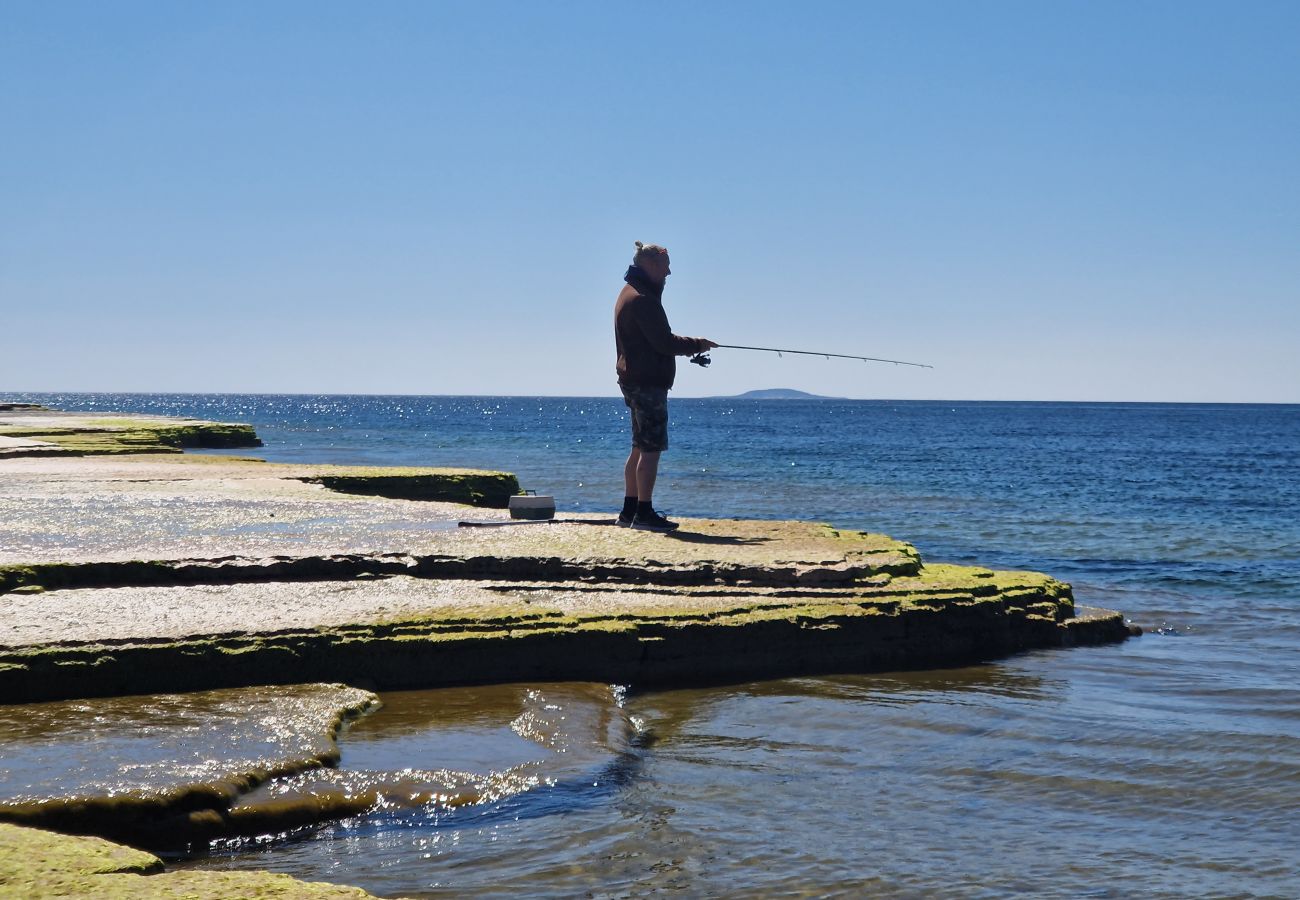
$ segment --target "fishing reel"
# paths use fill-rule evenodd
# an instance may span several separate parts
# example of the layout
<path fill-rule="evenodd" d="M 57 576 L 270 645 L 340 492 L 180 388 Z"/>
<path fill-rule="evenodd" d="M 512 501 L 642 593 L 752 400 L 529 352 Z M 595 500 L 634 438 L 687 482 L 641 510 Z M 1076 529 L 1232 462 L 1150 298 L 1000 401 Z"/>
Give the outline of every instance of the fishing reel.
<path fill-rule="evenodd" d="M 706 352 L 701 352 L 690 357 L 689 362 L 700 366 L 706 368 L 711 364 L 711 359 Z"/>

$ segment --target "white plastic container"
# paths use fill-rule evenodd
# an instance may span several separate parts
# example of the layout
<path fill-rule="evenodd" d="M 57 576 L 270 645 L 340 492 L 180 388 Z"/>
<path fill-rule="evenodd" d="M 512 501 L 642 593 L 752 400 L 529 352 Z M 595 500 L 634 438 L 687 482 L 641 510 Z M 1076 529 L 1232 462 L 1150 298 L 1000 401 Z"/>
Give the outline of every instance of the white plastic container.
<path fill-rule="evenodd" d="M 550 496 L 540 496 L 533 494 L 512 495 L 507 503 L 512 519 L 547 520 L 554 518 L 556 508 L 554 498 Z"/>

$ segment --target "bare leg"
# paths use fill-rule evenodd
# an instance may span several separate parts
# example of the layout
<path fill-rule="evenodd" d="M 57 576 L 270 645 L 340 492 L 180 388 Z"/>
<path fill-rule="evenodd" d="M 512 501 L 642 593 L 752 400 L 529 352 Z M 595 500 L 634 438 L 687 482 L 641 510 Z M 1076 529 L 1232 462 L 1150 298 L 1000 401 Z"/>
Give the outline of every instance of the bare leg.
<path fill-rule="evenodd" d="M 625 497 L 634 497 L 638 496 L 637 484 L 636 477 L 637 467 L 641 457 L 641 451 L 637 448 L 633 446 L 625 464 L 624 474 L 625 480 Z"/>
<path fill-rule="evenodd" d="M 640 454 L 635 473 L 636 492 L 639 503 L 650 503 L 655 486 L 660 455 L 660 451 L 633 451 Z"/>

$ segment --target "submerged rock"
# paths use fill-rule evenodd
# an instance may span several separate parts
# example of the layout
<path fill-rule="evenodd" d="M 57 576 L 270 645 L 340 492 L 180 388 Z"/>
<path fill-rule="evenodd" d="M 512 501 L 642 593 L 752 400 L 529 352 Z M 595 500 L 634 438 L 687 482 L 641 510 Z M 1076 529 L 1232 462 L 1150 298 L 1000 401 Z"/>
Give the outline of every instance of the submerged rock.
<path fill-rule="evenodd" d="M 353 738 L 343 769 L 335 736 L 345 719 L 377 708 L 375 695 L 338 685 L 304 685 L 0 707 L 0 820 L 113 838 L 151 847 L 184 850 L 205 847 L 210 841 L 281 834 L 326 821 L 366 814 L 430 816 L 473 804 L 495 803 L 539 787 L 564 782 L 595 784 L 628 753 L 636 730 L 621 708 L 621 694 L 606 685 L 566 684 L 497 686 L 390 695 L 392 714 L 369 719 Z"/>
<path fill-rule="evenodd" d="M 536 685 L 500 685 L 385 694 L 383 710 L 350 729 L 342 741 L 343 759 L 338 769 L 318 769 L 271 780 L 237 799 L 212 837 L 266 836 L 321 822 L 370 814 L 392 819 L 427 819 L 469 806 L 497 804 L 527 792 L 564 783 L 590 785 L 599 783 L 629 753 L 636 731 L 621 705 L 621 692 L 605 685 L 575 683 Z"/>
<path fill-rule="evenodd" d="M 339 756 L 335 736 L 345 720 L 376 708 L 375 694 L 342 685 L 315 684 L 206 692 L 122 697 L 93 701 L 70 701 L 0 707 L 0 820 L 157 843 L 225 813 L 237 797 L 270 779 L 335 764 Z"/>

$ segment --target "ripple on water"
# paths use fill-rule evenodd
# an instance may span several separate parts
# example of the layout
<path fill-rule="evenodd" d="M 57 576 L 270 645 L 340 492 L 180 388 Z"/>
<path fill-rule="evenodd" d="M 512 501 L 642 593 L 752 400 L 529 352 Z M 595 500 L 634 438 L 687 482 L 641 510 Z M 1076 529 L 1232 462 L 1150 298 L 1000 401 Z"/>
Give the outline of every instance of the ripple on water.
<path fill-rule="evenodd" d="M 392 808 L 337 822 L 262 854 L 251 844 L 234 847 L 197 865 L 242 868 L 270 866 L 311 878 L 348 880 L 385 895 L 493 895 L 516 890 L 532 896 L 615 895 L 656 892 L 932 896 L 1066 896 L 1283 894 L 1294 869 L 1295 826 L 1291 798 L 1300 787 L 1300 737 L 1275 717 L 1295 704 L 1275 691 L 1219 697 L 1211 690 L 1176 691 L 1197 664 L 1146 651 L 1140 641 L 1118 648 L 1029 654 L 1006 663 L 943 671 L 800 679 L 639 695 L 626 704 L 653 732 L 640 741 L 596 686 L 579 697 L 554 695 L 539 705 L 595 752 L 563 776 L 532 748 L 538 767 L 522 762 L 514 723 L 527 714 L 528 686 L 475 693 L 420 692 L 392 698 L 392 722 L 379 715 L 358 723 L 343 744 L 345 770 L 350 759 L 383 763 L 437 756 L 493 759 L 499 771 L 542 775 L 535 786 L 456 808 Z M 1114 682 L 1149 680 L 1153 693 L 1146 704 L 1116 705 Z M 1233 720 L 1233 706 L 1258 707 Z"/>
<path fill-rule="evenodd" d="M 478 807 L 474 817 L 491 817 L 507 804 L 513 815 L 545 815 L 592 792 L 607 792 L 631 757 L 636 726 L 622 708 L 622 692 L 606 685 L 566 684 L 472 688 L 390 694 L 384 713 L 357 721 L 341 763 L 334 737 L 346 717 L 372 711 L 380 704 L 373 694 L 340 685 L 301 685 L 0 707 L 0 817 L 143 842 L 173 853 L 178 846 L 231 850 L 296 836 L 329 820 L 349 820 L 355 828 L 428 828 L 461 808 Z M 517 799 L 541 789 L 537 800 Z M 210 810 L 194 821 L 193 810 Z"/>
<path fill-rule="evenodd" d="M 382 711 L 355 723 L 343 738 L 340 767 L 274 780 L 241 797 L 230 812 L 241 837 L 212 842 L 211 857 L 190 863 L 203 866 L 259 867 L 268 860 L 250 850 L 278 844 L 275 859 L 294 858 L 302 865 L 328 868 L 333 851 L 321 838 L 340 835 L 392 843 L 397 835 L 427 832 L 459 827 L 462 823 L 540 817 L 606 795 L 625 779 L 625 768 L 635 762 L 636 725 L 623 709 L 621 691 L 608 685 L 578 684 L 506 685 L 383 694 Z M 317 848 L 322 857 L 313 861 L 309 848 Z M 317 825 L 305 834 L 297 825 Z M 319 828 L 321 820 L 342 820 Z"/>

